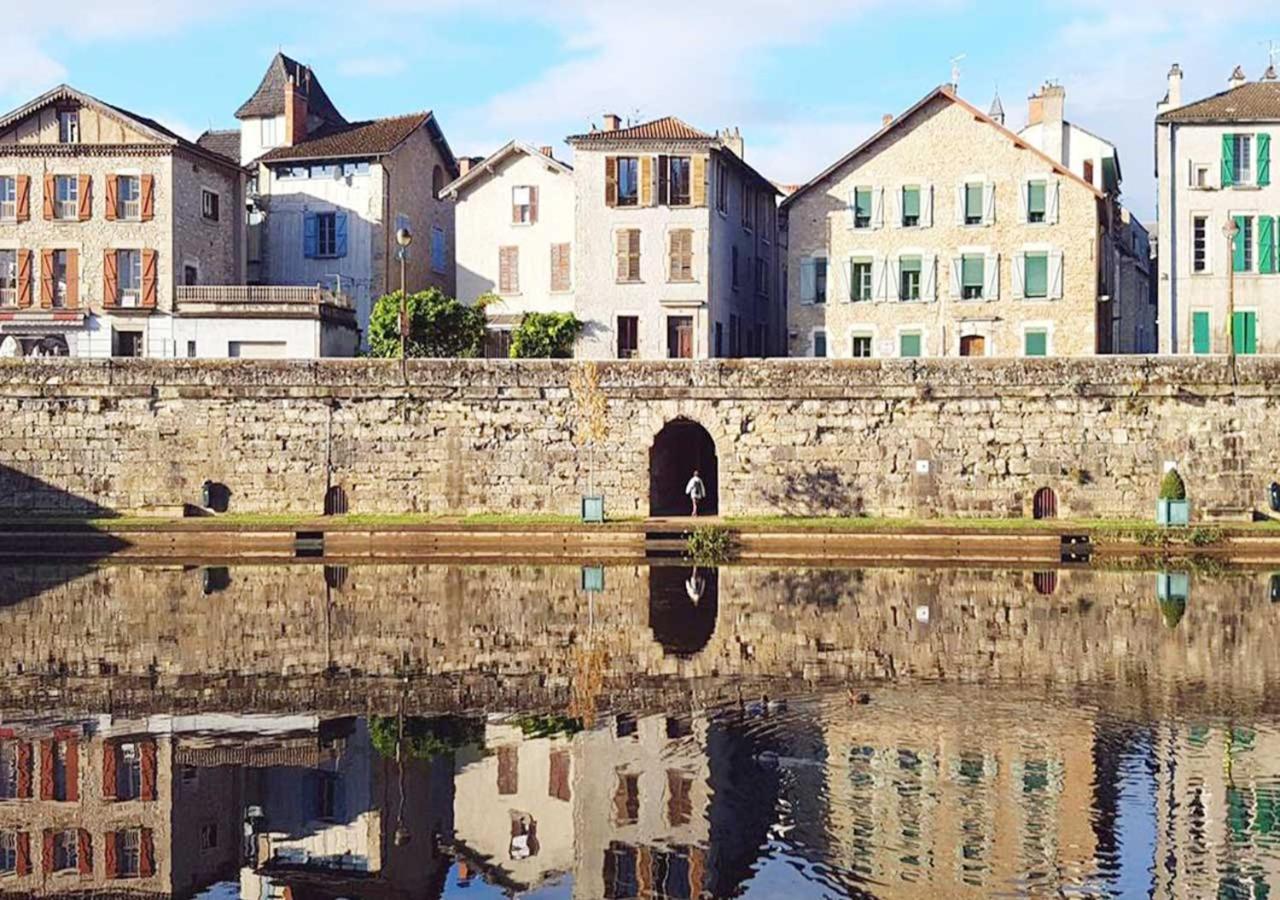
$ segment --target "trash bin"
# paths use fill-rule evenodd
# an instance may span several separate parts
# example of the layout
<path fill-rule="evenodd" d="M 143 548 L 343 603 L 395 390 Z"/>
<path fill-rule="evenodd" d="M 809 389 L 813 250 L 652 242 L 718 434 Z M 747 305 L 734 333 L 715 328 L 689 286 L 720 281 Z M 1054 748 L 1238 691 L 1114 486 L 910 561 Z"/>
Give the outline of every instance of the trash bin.
<path fill-rule="evenodd" d="M 1270 486 L 1269 491 L 1269 504 L 1272 511 L 1276 512 L 1280 512 L 1280 483 L 1273 482 Z"/>

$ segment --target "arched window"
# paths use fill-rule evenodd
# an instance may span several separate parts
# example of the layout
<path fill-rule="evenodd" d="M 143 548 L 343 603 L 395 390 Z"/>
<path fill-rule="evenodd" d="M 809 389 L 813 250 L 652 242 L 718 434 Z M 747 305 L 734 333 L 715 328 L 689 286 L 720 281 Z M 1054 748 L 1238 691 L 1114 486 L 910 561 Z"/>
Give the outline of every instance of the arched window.
<path fill-rule="evenodd" d="M 432 181 L 432 191 L 435 198 L 439 199 L 445 185 L 445 174 L 443 169 L 440 165 L 436 165 L 433 170 Z"/>

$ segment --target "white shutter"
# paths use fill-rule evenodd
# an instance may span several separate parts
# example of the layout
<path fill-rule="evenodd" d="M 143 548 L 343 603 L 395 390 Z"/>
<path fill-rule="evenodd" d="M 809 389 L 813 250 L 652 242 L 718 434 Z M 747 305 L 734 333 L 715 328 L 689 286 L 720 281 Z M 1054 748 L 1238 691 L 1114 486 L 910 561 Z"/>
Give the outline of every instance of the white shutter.
<path fill-rule="evenodd" d="M 1019 222 L 1024 223 L 1029 222 L 1029 199 L 1030 183 L 1024 180 L 1019 183 L 1018 197 L 1019 201 Z"/>
<path fill-rule="evenodd" d="M 898 229 L 902 227 L 902 207 L 903 187 L 900 185 L 895 187 L 894 191 L 886 196 L 885 213 L 891 229 Z"/>
<path fill-rule="evenodd" d="M 850 189 L 848 196 L 847 214 L 848 226 L 851 230 L 855 227 L 856 213 L 856 189 Z"/>
<path fill-rule="evenodd" d="M 958 185 L 955 191 L 955 224 L 962 227 L 965 223 L 965 184 Z"/>
<path fill-rule="evenodd" d="M 801 259 L 801 303 L 813 304 L 816 294 L 816 266 L 814 258 Z"/>
<path fill-rule="evenodd" d="M 1025 295 L 1025 267 L 1026 257 L 1024 252 L 1018 252 L 1013 256 L 1012 279 L 1012 299 L 1023 299 Z"/>
<path fill-rule="evenodd" d="M 1049 224 L 1057 224 L 1059 217 L 1059 193 L 1060 184 L 1059 180 L 1055 178 L 1050 180 L 1047 184 L 1046 189 L 1046 222 Z"/>
<path fill-rule="evenodd" d="M 900 260 L 897 256 L 887 258 L 887 270 L 886 283 L 887 299 L 896 300 L 900 299 L 901 295 L 900 279 L 901 275 Z"/>
<path fill-rule="evenodd" d="M 845 275 L 845 288 L 843 298 L 844 302 L 851 302 L 853 291 L 853 259 L 849 258 L 844 261 L 843 267 Z"/>
<path fill-rule="evenodd" d="M 921 194 L 920 225 L 923 227 L 932 227 L 933 223 L 933 195 L 934 193 L 932 184 L 921 185 Z"/>
<path fill-rule="evenodd" d="M 927 302 L 936 300 L 936 258 L 932 255 L 923 255 L 921 261 L 921 299 Z"/>
<path fill-rule="evenodd" d="M 1059 251 L 1052 251 L 1049 256 L 1049 273 L 1048 295 L 1050 299 L 1061 299 L 1063 295 L 1063 286 L 1064 266 L 1063 253 Z"/>
<path fill-rule="evenodd" d="M 883 288 L 883 284 L 885 263 L 884 257 L 876 255 L 872 259 L 872 299 L 877 301 L 885 299 L 885 292 Z"/>
<path fill-rule="evenodd" d="M 990 253 L 985 256 L 984 269 L 985 284 L 984 289 L 984 300 L 995 300 L 999 298 L 999 288 L 1000 278 L 998 253 Z"/>
<path fill-rule="evenodd" d="M 963 261 L 961 256 L 956 255 L 951 258 L 950 273 L 950 292 L 952 297 L 956 299 L 962 299 L 962 283 L 961 278 Z"/>
<path fill-rule="evenodd" d="M 879 229 L 883 227 L 885 214 L 884 187 L 876 187 L 872 189 L 872 206 L 871 225 L 872 229 Z"/>
<path fill-rule="evenodd" d="M 996 212 L 995 183 L 987 181 L 984 185 L 984 213 L 983 224 L 987 226 L 994 224 Z"/>

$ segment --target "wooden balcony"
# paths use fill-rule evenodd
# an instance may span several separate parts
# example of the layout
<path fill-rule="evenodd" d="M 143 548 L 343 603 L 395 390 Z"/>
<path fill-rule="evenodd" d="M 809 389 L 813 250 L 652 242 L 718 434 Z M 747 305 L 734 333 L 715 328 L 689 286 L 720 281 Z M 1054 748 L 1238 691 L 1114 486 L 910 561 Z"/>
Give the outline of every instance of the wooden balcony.
<path fill-rule="evenodd" d="M 320 286 L 199 285 L 189 286 L 183 285 L 176 288 L 175 299 L 178 316 L 213 317 L 313 318 L 354 315 L 354 307 L 350 297 Z"/>

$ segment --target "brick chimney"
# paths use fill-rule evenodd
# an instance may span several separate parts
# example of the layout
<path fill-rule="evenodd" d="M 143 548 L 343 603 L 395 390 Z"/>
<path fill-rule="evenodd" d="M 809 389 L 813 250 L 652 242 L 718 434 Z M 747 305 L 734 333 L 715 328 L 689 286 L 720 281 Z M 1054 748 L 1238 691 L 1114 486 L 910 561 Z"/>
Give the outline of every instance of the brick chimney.
<path fill-rule="evenodd" d="M 552 146 L 547 145 L 539 147 L 539 152 L 546 157 L 554 159 L 554 150 Z"/>
<path fill-rule="evenodd" d="M 293 146 L 305 139 L 307 133 L 308 101 L 305 87 L 296 83 L 291 76 L 285 84 L 284 110 L 284 146 Z M 309 71 L 303 69 L 305 81 L 309 87 Z"/>
<path fill-rule="evenodd" d="M 1041 151 L 1060 164 L 1063 159 L 1063 138 L 1065 107 L 1065 88 L 1056 83 L 1046 82 L 1038 92 L 1028 99 L 1028 126 L 1042 124 Z"/>
<path fill-rule="evenodd" d="M 738 158 L 745 160 L 745 142 L 739 128 L 735 126 L 735 128 L 731 130 L 727 128 L 716 134 L 723 145 Z"/>
<path fill-rule="evenodd" d="M 621 118 L 617 114 L 611 113 L 606 113 L 603 118 L 604 122 L 603 131 L 607 132 L 611 132 L 619 130 L 621 126 Z"/>

